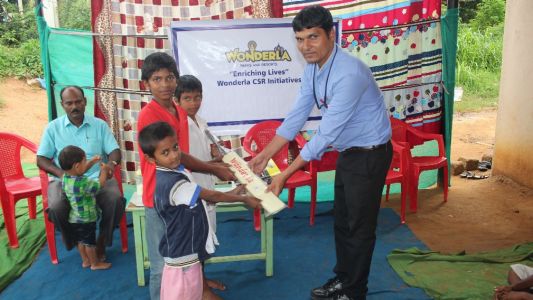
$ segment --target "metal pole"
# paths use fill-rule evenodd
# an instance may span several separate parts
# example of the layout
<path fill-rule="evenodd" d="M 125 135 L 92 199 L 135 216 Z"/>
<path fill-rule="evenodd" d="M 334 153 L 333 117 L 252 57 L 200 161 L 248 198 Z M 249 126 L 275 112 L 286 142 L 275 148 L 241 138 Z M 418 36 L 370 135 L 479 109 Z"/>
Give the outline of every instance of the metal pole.
<path fill-rule="evenodd" d="M 447 0 L 447 7 L 448 9 L 457 8 L 458 6 L 458 0 Z"/>

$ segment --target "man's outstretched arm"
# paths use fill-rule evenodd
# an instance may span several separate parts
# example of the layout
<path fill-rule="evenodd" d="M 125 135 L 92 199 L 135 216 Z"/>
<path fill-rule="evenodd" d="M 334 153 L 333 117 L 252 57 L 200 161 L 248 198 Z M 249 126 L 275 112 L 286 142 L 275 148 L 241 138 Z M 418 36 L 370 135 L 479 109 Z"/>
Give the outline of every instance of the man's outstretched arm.
<path fill-rule="evenodd" d="M 38 167 L 44 170 L 48 173 L 60 178 L 63 176 L 64 171 L 57 166 L 55 164 L 52 159 L 39 155 L 37 155 L 37 163 Z"/>
<path fill-rule="evenodd" d="M 262 152 L 261 152 L 248 163 L 249 166 L 255 174 L 260 174 L 265 168 L 269 160 L 273 156 L 287 143 L 290 141 L 278 135 L 276 135 L 272 140 L 265 148 Z"/>

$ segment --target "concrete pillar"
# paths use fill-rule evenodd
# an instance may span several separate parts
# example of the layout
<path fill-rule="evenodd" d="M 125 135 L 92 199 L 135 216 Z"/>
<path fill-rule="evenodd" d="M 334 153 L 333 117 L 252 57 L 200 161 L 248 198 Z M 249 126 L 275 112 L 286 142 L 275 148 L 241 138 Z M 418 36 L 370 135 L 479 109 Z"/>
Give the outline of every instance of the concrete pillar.
<path fill-rule="evenodd" d="M 521 184 L 533 188 L 533 57 L 532 53 L 533 45 L 533 39 L 530 32 L 533 27 L 533 19 L 530 14 L 533 10 L 533 0 L 507 0 L 503 44 L 503 60 L 501 74 L 499 104 L 496 128 L 493 173 L 506 176 Z"/>

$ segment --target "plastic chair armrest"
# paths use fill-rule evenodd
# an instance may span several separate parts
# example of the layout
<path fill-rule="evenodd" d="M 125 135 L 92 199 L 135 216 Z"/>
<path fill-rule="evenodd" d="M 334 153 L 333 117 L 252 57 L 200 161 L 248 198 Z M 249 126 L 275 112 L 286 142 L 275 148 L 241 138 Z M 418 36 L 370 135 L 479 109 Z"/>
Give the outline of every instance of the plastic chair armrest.
<path fill-rule="evenodd" d="M 436 140 L 438 144 L 439 154 L 439 156 L 445 156 L 444 145 L 443 136 L 440 134 L 430 133 L 424 132 L 415 128 L 411 127 L 407 127 L 407 130 L 418 137 L 425 141 L 427 141 Z"/>
<path fill-rule="evenodd" d="M 22 146 L 23 146 L 34 153 L 37 153 L 38 148 L 36 144 L 30 141 L 25 138 L 21 137 L 19 137 L 19 141 L 20 141 Z"/>

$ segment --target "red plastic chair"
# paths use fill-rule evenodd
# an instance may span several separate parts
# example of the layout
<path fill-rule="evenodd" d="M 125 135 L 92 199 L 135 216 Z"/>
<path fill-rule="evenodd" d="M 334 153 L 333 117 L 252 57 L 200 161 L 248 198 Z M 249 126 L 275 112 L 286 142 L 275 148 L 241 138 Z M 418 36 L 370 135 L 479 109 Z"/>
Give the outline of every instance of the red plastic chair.
<path fill-rule="evenodd" d="M 400 212 L 401 219 L 401 223 L 404 224 L 405 222 L 405 216 L 406 200 L 408 184 L 408 162 L 410 155 L 408 145 L 402 145 L 392 140 L 393 150 L 393 159 L 385 181 L 386 189 L 386 201 L 388 202 L 389 199 L 390 185 L 398 182 L 401 186 L 401 214 Z"/>
<path fill-rule="evenodd" d="M 22 199 L 28 199 L 29 219 L 36 219 L 36 197 L 41 195 L 41 186 L 39 177 L 35 177 L 29 178 L 24 176 L 21 163 L 20 156 L 22 146 L 35 154 L 37 151 L 37 146 L 29 140 L 15 134 L 0 132 L 0 195 L 5 225 L 8 234 L 9 246 L 12 248 L 18 248 L 19 244 L 17 235 L 16 226 L 15 210 L 16 202 Z"/>
<path fill-rule="evenodd" d="M 58 264 L 58 260 L 56 244 L 55 237 L 55 226 L 48 218 L 47 207 L 48 209 L 48 201 L 47 192 L 43 192 L 43 204 L 44 212 L 45 228 L 47 241 L 52 263 L 54 264 Z M 126 214 L 124 213 L 122 218 L 120 222 L 120 231 L 122 248 L 122 252 L 125 253 L 128 251 L 128 242 L 127 229 Z M 41 169 L 40 170 L 40 185 L 43 191 L 48 191 L 48 187 L 49 179 L 47 172 Z M 118 183 L 119 188 L 122 195 L 123 195 L 122 180 L 121 174 L 120 167 L 116 167 L 114 175 Z"/>
<path fill-rule="evenodd" d="M 444 144 L 442 135 L 423 132 L 395 118 L 391 117 L 391 121 L 393 140 L 396 142 L 400 142 L 407 143 L 411 149 L 416 145 L 421 144 L 427 141 L 435 140 L 438 144 L 439 156 L 414 156 L 409 159 L 409 184 L 411 189 L 410 193 L 410 207 L 411 211 L 416 212 L 417 208 L 417 200 L 419 176 L 422 171 L 443 168 L 443 180 L 444 202 L 447 202 L 448 188 L 448 164 L 444 148 Z"/>
<path fill-rule="evenodd" d="M 309 171 L 318 190 L 318 172 L 324 172 L 329 171 L 336 170 L 336 162 L 339 156 L 339 152 L 335 150 L 331 150 L 325 152 L 320 160 L 315 161 L 311 161 L 309 165 Z"/>
<path fill-rule="evenodd" d="M 263 121 L 250 128 L 243 141 L 243 148 L 253 157 L 260 153 L 276 135 L 276 130 L 282 123 L 278 121 Z M 284 187 L 289 189 L 288 208 L 294 207 L 295 188 L 308 185 L 311 187 L 310 225 L 314 225 L 314 217 L 316 205 L 316 195 L 317 187 L 316 180 L 313 180 L 312 173 L 304 170 L 299 170 L 287 180 Z M 281 171 L 285 170 L 289 165 L 289 144 L 285 144 L 281 150 L 272 157 L 273 160 Z M 254 216 L 254 224 L 257 231 L 260 227 L 260 219 L 259 210 L 256 210 Z M 305 145 L 305 140 L 299 133 L 295 139 L 298 145 Z"/>

